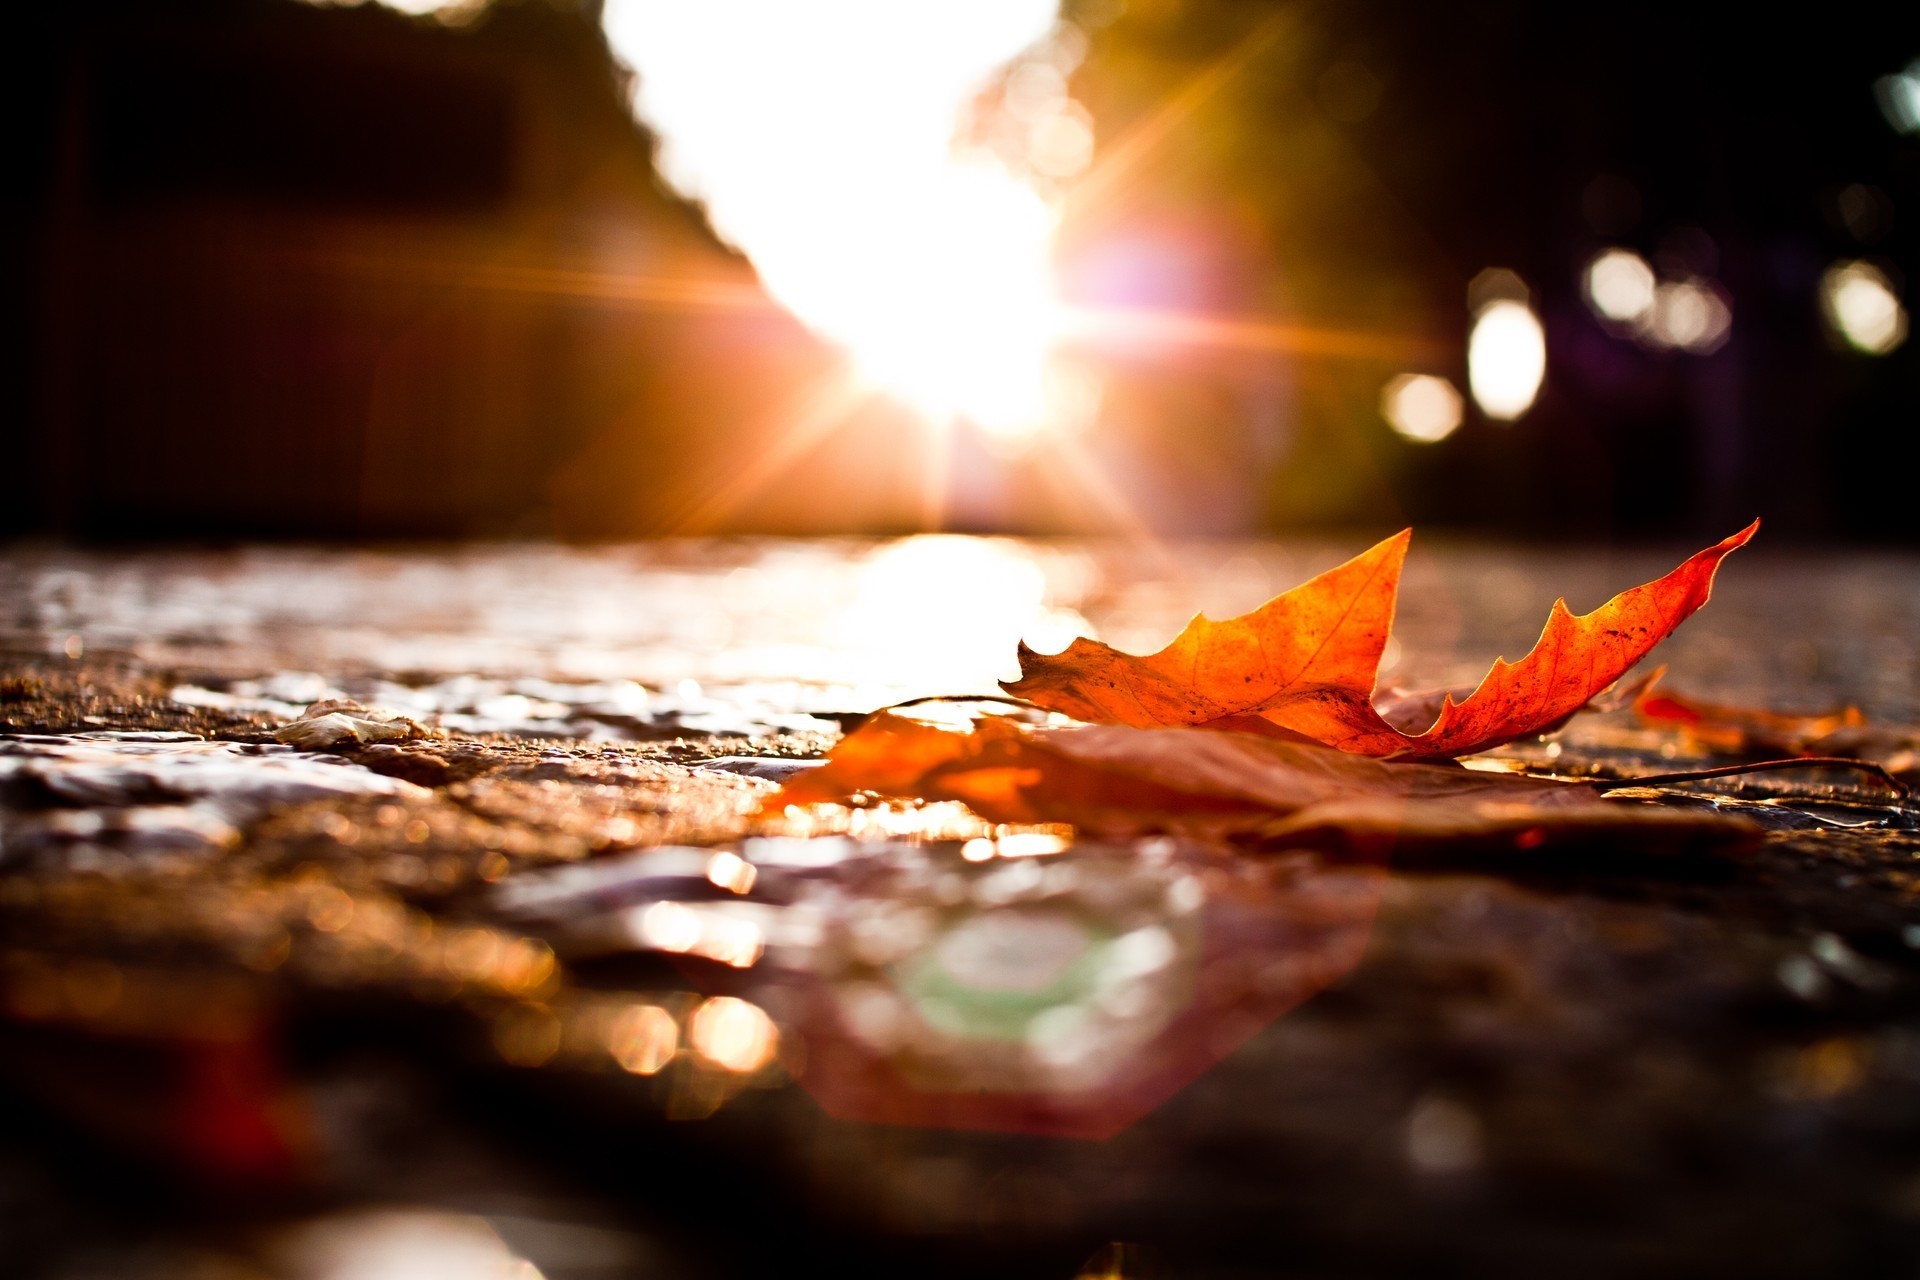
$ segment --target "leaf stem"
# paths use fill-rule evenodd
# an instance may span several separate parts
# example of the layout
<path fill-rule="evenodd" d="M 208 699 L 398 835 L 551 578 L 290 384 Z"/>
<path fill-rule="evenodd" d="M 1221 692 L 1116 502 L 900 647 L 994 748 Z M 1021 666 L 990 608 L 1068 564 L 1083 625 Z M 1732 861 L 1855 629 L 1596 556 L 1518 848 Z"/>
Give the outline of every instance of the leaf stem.
<path fill-rule="evenodd" d="M 1900 801 L 1910 798 L 1910 788 L 1878 763 L 1845 757 L 1826 756 L 1790 758 L 1730 765 L 1707 769 L 1666 773 L 1600 783 L 1598 789 L 1605 791 L 1638 786 L 1652 786 L 1793 768 L 1846 768 L 1873 775 L 1885 784 Z"/>
<path fill-rule="evenodd" d="M 877 710 L 890 711 L 931 702 L 986 702 L 1003 704 L 1019 708 L 1046 712 L 1048 709 L 1030 701 L 1011 696 L 990 694 L 965 694 L 961 695 L 927 695 L 892 704 Z"/>

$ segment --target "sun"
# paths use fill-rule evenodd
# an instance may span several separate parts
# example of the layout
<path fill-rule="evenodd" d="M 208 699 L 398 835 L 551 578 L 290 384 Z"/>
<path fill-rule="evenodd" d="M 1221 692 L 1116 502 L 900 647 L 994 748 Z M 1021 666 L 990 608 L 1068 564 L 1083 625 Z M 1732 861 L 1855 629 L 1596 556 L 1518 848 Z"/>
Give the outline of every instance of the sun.
<path fill-rule="evenodd" d="M 1033 191 L 990 162 L 957 163 L 925 176 L 926 189 L 911 199 L 920 214 L 887 229 L 888 243 L 855 270 L 823 273 L 809 271 L 768 281 L 776 296 L 819 317 L 828 335 L 845 346 L 865 380 L 935 421 L 964 420 L 1003 438 L 1026 435 L 1038 429 L 1048 417 L 1050 369 L 1062 332 L 1063 309 L 1054 291 L 1050 258 L 1053 212 Z"/>
<path fill-rule="evenodd" d="M 1051 256 L 1059 211 L 1033 182 L 984 149 L 955 144 L 963 117 L 995 75 L 1057 33 L 1058 0 L 979 0 L 961 7 L 902 4 L 895 0 L 825 0 L 807 5 L 746 0 L 609 0 L 603 17 L 610 42 L 638 71 L 635 107 L 660 138 L 659 165 L 668 182 L 703 205 L 716 232 L 749 256 L 771 296 L 814 331 L 845 350 L 866 387 L 906 403 L 931 423 L 969 422 L 995 436 L 1017 440 L 1040 431 L 1056 409 L 1054 362 L 1063 327 Z M 1079 109 L 1056 93 L 1028 125 L 1044 141 Z"/>

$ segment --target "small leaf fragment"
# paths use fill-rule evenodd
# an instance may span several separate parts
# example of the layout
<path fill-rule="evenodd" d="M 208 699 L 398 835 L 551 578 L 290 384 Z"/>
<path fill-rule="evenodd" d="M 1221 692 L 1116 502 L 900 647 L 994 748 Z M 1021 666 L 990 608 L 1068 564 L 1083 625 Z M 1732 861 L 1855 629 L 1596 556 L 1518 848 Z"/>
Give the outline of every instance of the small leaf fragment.
<path fill-rule="evenodd" d="M 1870 721 L 1857 706 L 1848 705 L 1827 713 L 1795 714 L 1706 702 L 1663 689 L 1649 688 L 1633 701 L 1634 716 L 1646 727 L 1674 731 L 1687 747 L 1736 758 L 1775 757 L 1844 757 L 1872 763 L 1909 782 L 1920 777 L 1920 727 Z"/>
<path fill-rule="evenodd" d="M 1648 688 L 1632 705 L 1637 720 L 1650 727 L 1678 730 L 1690 743 L 1721 753 L 1775 755 L 1854 755 L 1846 748 L 1864 736 L 1865 720 L 1859 708 L 1849 705 L 1831 712 L 1818 714 L 1793 714 L 1706 702 L 1658 688 Z"/>

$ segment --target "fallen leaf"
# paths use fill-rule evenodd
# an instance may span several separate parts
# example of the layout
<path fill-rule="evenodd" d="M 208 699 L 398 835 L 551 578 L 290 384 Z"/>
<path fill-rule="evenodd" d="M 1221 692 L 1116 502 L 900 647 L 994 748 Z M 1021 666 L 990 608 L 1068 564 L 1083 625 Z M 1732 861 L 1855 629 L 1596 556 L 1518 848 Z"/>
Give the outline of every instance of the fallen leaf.
<path fill-rule="evenodd" d="M 1847 744 L 1840 736 L 1854 738 L 1865 723 L 1859 708 L 1850 705 L 1831 712 L 1808 715 L 1783 713 L 1711 703 L 1657 689 L 1648 689 L 1632 704 L 1636 718 L 1649 727 L 1679 730 L 1689 741 L 1706 749 L 1733 754 L 1798 755 L 1844 755 L 1848 752 L 1834 748 Z"/>
<path fill-rule="evenodd" d="M 1470 687 L 1413 692 L 1397 689 L 1375 694 L 1373 701 L 1376 710 L 1390 724 L 1410 732 L 1435 721 L 1451 698 L 1462 702 L 1474 692 Z M 1667 668 L 1661 666 L 1631 680 L 1618 681 L 1602 690 L 1573 712 L 1533 732 L 1544 735 L 1562 727 L 1573 714 L 1589 711 L 1611 712 L 1628 708 L 1659 679 Z"/>
<path fill-rule="evenodd" d="M 879 712 L 838 744 L 821 767 L 793 778 L 765 806 L 773 814 L 791 805 L 844 801 L 859 794 L 963 803 L 991 822 L 1062 822 L 1091 834 L 1119 837 L 1155 832 L 1257 839 L 1374 854 L 1463 845 L 1490 852 L 1628 836 L 1641 853 L 1746 844 L 1758 829 L 1741 819 L 1607 798 L 1590 785 L 1427 763 L 1374 760 L 1309 743 L 1206 729 L 1083 724 L 1026 714 L 989 714 L 949 705 Z"/>
<path fill-rule="evenodd" d="M 1844 757 L 1878 764 L 1897 775 L 1920 774 L 1920 729 L 1870 722 L 1857 706 L 1848 705 L 1825 713 L 1796 714 L 1707 702 L 1658 688 L 1647 688 L 1633 702 L 1634 715 L 1645 727 L 1675 731 L 1686 745 L 1698 750 L 1735 757 Z"/>
<path fill-rule="evenodd" d="M 1060 655 L 1041 655 L 1020 644 L 1021 680 L 1004 686 L 1010 694 L 1078 720 L 1141 727 L 1195 725 L 1255 715 L 1312 739 L 1311 709 L 1330 703 L 1368 702 L 1390 628 L 1410 531 L 1402 531 L 1349 561 L 1273 599 L 1249 614 L 1217 623 L 1199 615 L 1164 649 L 1145 658 L 1121 653 L 1094 639 L 1078 638 Z"/>
<path fill-rule="evenodd" d="M 1448 759 L 1553 729 L 1626 672 L 1707 600 L 1718 563 L 1757 531 L 1759 522 L 1697 554 L 1660 579 L 1623 592 L 1589 614 L 1575 616 L 1557 600 L 1538 643 L 1516 664 L 1498 658 L 1477 688 L 1460 702 L 1446 694 L 1430 726 L 1417 734 L 1395 726 L 1372 701 L 1409 535 L 1405 531 L 1244 616 L 1218 623 L 1199 615 L 1162 651 L 1142 658 L 1083 637 L 1055 656 L 1020 647 L 1021 680 L 1004 685 L 1008 693 L 1077 719 L 1137 727 L 1190 725 L 1250 729 L 1312 741 L 1360 755 Z"/>

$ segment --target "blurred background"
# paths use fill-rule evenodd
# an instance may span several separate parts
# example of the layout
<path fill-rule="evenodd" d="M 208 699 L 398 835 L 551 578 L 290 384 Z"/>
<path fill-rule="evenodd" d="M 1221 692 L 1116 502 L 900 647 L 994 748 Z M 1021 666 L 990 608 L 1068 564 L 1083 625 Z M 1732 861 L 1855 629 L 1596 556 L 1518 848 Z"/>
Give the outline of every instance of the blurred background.
<path fill-rule="evenodd" d="M 0 118 L 11 166 L 0 214 L 1 534 L 90 539 L 625 537 L 671 533 L 981 531 L 1228 535 L 1415 524 L 1507 537 L 1718 537 L 1761 514 L 1773 540 L 1912 542 L 1920 367 L 1906 328 L 1920 252 L 1920 12 L 1806 11 L 1782 19 L 1694 4 L 1203 0 L 786 0 L 471 0 L 315 5 L 294 0 L 94 0 L 14 10 Z"/>

